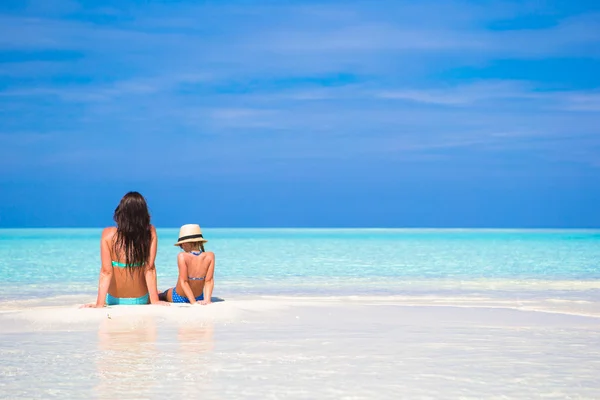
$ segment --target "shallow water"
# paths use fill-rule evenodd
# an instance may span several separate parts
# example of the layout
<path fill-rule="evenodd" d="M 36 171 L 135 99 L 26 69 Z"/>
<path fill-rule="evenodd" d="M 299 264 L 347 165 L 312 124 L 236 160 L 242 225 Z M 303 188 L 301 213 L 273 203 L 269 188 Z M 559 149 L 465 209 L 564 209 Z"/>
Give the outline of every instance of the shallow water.
<path fill-rule="evenodd" d="M 533 398 L 599 398 L 600 381 L 597 375 L 600 365 L 600 319 L 502 309 L 363 304 L 349 299 L 343 301 L 247 299 L 242 302 L 227 301 L 207 307 L 147 307 L 143 315 L 129 307 L 98 310 L 45 309 L 45 319 L 21 312 L 0 315 L 3 325 L 10 320 L 25 332 L 2 333 L 0 349 L 3 398 L 24 398 L 76 397 L 109 399 L 120 398 L 161 398 L 165 396 L 215 398 L 353 398 L 357 399 L 380 398 Z"/>

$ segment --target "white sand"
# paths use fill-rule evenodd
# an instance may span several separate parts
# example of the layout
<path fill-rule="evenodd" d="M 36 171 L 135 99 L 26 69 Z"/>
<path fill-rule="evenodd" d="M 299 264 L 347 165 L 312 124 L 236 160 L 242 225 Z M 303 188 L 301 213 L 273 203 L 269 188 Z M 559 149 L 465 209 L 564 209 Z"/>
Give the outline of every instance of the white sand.
<path fill-rule="evenodd" d="M 14 303 L 0 307 L 0 398 L 60 397 L 77 398 L 226 398 L 347 399 L 430 398 L 600 398 L 600 322 L 594 304 L 571 302 L 522 303 L 480 298 L 461 299 L 384 297 L 311 298 L 271 297 L 233 299 L 207 306 L 120 306 L 101 309 L 79 309 L 74 306 L 57 306 L 64 298 L 38 303 Z M 91 299 L 69 298 L 72 304 Z"/>

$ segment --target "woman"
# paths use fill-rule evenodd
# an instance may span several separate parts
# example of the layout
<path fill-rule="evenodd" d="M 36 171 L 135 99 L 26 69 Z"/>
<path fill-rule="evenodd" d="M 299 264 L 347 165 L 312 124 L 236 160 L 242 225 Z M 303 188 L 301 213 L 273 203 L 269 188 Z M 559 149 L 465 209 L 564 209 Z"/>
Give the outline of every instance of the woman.
<path fill-rule="evenodd" d="M 104 229 L 101 240 L 101 267 L 97 300 L 95 304 L 89 304 L 84 307 L 103 307 L 107 305 L 113 305 L 156 304 L 160 303 L 158 296 L 155 265 L 157 242 L 156 230 L 150 223 L 150 217 L 145 199 L 139 192 L 129 192 L 123 197 L 115 211 L 113 218 L 116 223 L 117 227 L 109 227 Z"/>
<path fill-rule="evenodd" d="M 160 295 L 161 300 L 175 303 L 210 304 L 212 293 L 214 286 L 214 274 L 215 258 L 214 253 L 204 251 L 204 244 L 208 241 L 203 236 L 199 225 L 195 224 L 189 224 L 181 227 L 178 240 L 175 246 L 178 246 L 184 251 L 178 254 L 177 261 L 179 273 L 178 281 L 176 286 L 167 290 Z"/>

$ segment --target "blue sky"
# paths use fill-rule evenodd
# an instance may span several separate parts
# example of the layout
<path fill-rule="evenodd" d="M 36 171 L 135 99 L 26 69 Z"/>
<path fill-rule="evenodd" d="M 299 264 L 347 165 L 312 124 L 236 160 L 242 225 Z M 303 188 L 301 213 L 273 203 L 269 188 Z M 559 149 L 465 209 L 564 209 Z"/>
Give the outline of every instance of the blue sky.
<path fill-rule="evenodd" d="M 31 226 L 101 226 L 110 223 L 114 207 L 127 190 L 140 190 L 148 199 L 156 225 L 173 227 L 192 221 L 206 226 L 547 227 L 600 227 L 600 61 L 600 2 L 591 1 L 284 1 L 3 1 L 0 5 L 0 227 Z"/>

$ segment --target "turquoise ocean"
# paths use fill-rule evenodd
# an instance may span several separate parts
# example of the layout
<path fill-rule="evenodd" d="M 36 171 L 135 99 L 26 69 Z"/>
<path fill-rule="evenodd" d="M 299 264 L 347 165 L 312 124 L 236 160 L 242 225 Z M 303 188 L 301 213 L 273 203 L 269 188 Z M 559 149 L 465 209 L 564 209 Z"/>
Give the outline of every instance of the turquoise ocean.
<path fill-rule="evenodd" d="M 351 229 L 204 229 L 208 249 L 217 255 L 215 296 L 225 297 L 251 295 L 334 296 L 385 295 L 470 295 L 509 296 L 520 294 L 533 297 L 541 292 L 548 297 L 555 295 L 597 296 L 600 286 L 600 230 L 584 230 Z M 0 279 L 3 289 L 0 293 L 0 302 L 49 298 L 64 295 L 95 295 L 100 264 L 99 251 L 100 228 L 88 229 L 0 229 Z M 158 229 L 159 241 L 156 263 L 160 290 L 173 286 L 177 277 L 176 257 L 180 249 L 172 245 L 177 240 L 178 229 Z"/>

